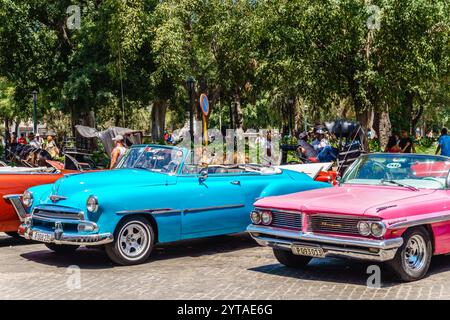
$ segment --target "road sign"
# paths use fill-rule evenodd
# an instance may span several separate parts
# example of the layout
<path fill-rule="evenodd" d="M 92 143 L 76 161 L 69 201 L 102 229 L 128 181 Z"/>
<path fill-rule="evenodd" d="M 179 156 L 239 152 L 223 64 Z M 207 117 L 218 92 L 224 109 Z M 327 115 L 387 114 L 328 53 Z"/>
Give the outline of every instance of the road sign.
<path fill-rule="evenodd" d="M 209 107 L 209 102 L 208 98 L 206 94 L 202 94 L 200 97 L 200 106 L 203 113 L 206 117 L 208 115 L 210 110 Z"/>

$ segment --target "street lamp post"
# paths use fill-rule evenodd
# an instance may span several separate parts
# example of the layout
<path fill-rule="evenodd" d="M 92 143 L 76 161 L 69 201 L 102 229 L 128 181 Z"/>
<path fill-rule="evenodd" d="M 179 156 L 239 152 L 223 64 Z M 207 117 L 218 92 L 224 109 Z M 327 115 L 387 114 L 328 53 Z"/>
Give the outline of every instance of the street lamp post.
<path fill-rule="evenodd" d="M 34 134 L 37 134 L 37 99 L 37 95 L 38 93 L 35 89 L 32 93 L 33 97 L 33 128 Z"/>
<path fill-rule="evenodd" d="M 194 94 L 195 80 L 191 75 L 186 81 L 186 86 L 189 92 L 190 105 L 189 106 L 190 127 L 191 147 L 191 152 L 193 151 L 194 141 L 194 108 L 193 110 L 194 102 Z"/>

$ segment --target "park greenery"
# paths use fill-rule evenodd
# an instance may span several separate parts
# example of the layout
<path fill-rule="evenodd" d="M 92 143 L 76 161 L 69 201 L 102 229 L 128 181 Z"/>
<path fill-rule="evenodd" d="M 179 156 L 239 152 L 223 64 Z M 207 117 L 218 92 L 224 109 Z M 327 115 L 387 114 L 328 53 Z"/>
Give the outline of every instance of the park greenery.
<path fill-rule="evenodd" d="M 32 117 L 31 91 L 38 90 L 39 119 L 46 122 L 61 134 L 71 134 L 73 124 L 82 124 L 102 129 L 112 125 L 144 130 L 151 133 L 153 140 L 160 140 L 165 130 L 182 127 L 186 123 L 190 99 L 185 80 L 192 76 L 195 80 L 194 103 L 202 92 L 208 94 L 212 110 L 209 121 L 211 127 L 254 128 L 275 128 L 288 132 L 299 131 L 314 124 L 339 118 L 355 119 L 367 128 L 372 127 L 384 145 L 392 130 L 436 129 L 450 123 L 450 4 L 447 0 L 123 0 L 0 0 L 0 117 L 6 130 L 15 122 Z M 80 8 L 79 28 L 70 27 L 74 13 L 67 8 L 74 5 Z M 195 107 L 196 116 L 201 120 L 200 109 Z"/>

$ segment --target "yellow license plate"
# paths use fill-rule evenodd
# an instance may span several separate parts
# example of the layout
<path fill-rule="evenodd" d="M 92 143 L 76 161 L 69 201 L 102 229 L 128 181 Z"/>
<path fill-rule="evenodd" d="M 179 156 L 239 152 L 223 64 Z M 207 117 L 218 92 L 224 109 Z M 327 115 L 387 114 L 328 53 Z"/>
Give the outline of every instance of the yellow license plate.
<path fill-rule="evenodd" d="M 324 257 L 325 255 L 324 251 L 322 248 L 318 247 L 311 247 L 298 245 L 294 245 L 293 244 L 292 249 L 293 254 L 298 255 L 316 257 Z"/>

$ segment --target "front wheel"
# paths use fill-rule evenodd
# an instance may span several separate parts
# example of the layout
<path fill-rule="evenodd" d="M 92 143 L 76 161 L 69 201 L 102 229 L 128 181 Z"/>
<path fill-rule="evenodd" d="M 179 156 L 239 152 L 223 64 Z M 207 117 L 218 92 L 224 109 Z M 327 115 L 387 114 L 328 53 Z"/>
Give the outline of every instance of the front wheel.
<path fill-rule="evenodd" d="M 419 280 L 425 276 L 429 268 L 432 255 L 432 246 L 429 234 L 424 228 L 415 228 L 406 231 L 403 236 L 404 243 L 398 250 L 393 260 L 389 261 L 388 265 L 400 280 L 407 282 Z"/>
<path fill-rule="evenodd" d="M 301 268 L 306 266 L 312 259 L 311 257 L 298 255 L 294 255 L 292 252 L 284 250 L 278 249 L 273 249 L 273 253 L 274 253 L 276 259 L 282 264 L 288 267 L 297 268 Z"/>
<path fill-rule="evenodd" d="M 21 239 L 21 236 L 16 232 L 6 232 L 7 235 L 13 238 L 17 239 Z"/>
<path fill-rule="evenodd" d="M 58 254 L 66 254 L 71 253 L 75 251 L 79 248 L 79 246 L 73 245 L 59 245 L 51 243 L 46 243 L 45 246 L 52 251 Z"/>
<path fill-rule="evenodd" d="M 155 240 L 154 231 L 152 227 L 148 221 L 141 217 L 128 217 L 121 221 L 117 227 L 114 236 L 114 242 L 106 245 L 105 247 L 107 254 L 112 261 L 123 266 L 140 264 L 145 262 L 149 257 L 153 249 Z"/>

